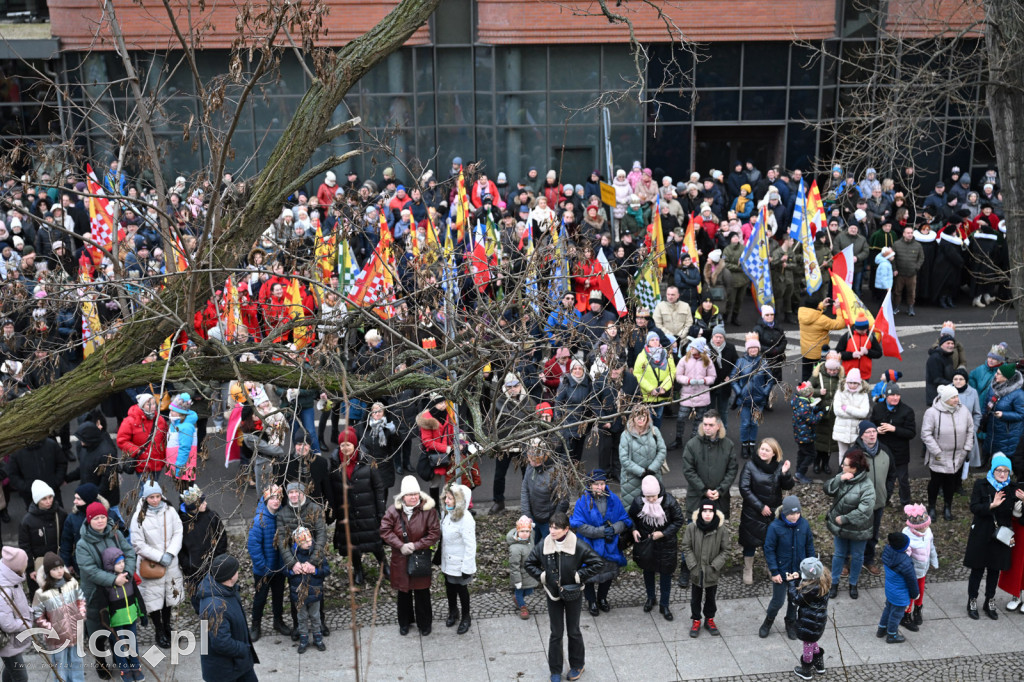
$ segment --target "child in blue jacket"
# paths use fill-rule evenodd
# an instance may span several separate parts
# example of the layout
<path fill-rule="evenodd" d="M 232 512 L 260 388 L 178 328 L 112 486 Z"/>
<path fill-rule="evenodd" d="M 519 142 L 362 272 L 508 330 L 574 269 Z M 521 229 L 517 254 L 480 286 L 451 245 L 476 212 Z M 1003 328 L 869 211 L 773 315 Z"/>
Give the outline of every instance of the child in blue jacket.
<path fill-rule="evenodd" d="M 817 456 L 815 445 L 816 426 L 822 418 L 823 413 L 819 405 L 821 399 L 813 396 L 813 388 L 809 382 L 805 381 L 797 386 L 796 391 L 790 401 L 793 412 L 792 420 L 794 437 L 798 447 L 798 454 L 796 472 L 794 477 L 797 482 L 807 484 L 813 481 L 806 475 L 808 470 L 814 462 Z"/>
<path fill-rule="evenodd" d="M 313 550 L 313 540 L 311 530 L 301 526 L 292 533 L 293 547 L 296 563 L 289 571 L 288 581 L 291 600 L 298 613 L 299 644 L 298 653 L 305 653 L 309 645 L 310 634 L 312 634 L 314 644 L 319 651 L 326 651 L 321 629 L 320 610 L 320 603 L 323 592 L 324 580 L 330 569 L 325 558 L 317 565 L 312 564 Z M 313 572 L 299 572 L 299 568 L 312 566 Z"/>
<path fill-rule="evenodd" d="M 899 626 L 908 605 L 919 596 L 919 589 L 913 562 L 909 553 L 909 537 L 902 533 L 889 533 L 888 542 L 882 554 L 882 561 L 885 568 L 885 585 L 886 603 L 876 633 L 877 638 L 885 637 L 888 644 L 905 642 L 905 638 L 899 631 Z"/>
<path fill-rule="evenodd" d="M 789 495 L 784 498 L 777 517 L 768 527 L 763 549 L 773 585 L 773 594 L 767 608 L 766 616 L 759 630 L 759 637 L 768 638 L 774 621 L 784 602 L 789 601 L 784 619 L 787 636 L 792 640 L 798 639 L 796 624 L 797 604 L 789 593 L 790 582 L 799 572 L 800 566 L 804 559 L 815 556 L 813 535 L 808 521 L 802 517 L 802 507 L 796 495 Z"/>

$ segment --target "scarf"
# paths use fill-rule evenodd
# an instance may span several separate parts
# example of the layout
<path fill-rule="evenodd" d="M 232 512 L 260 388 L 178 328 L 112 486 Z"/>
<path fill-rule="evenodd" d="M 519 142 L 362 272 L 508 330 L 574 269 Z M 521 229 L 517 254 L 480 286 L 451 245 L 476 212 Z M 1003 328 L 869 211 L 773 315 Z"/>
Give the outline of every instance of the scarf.
<path fill-rule="evenodd" d="M 412 513 L 414 512 L 416 507 L 406 505 L 402 502 L 402 508 L 407 518 L 411 518 Z"/>
<path fill-rule="evenodd" d="M 741 213 L 745 212 L 747 203 L 750 202 L 750 198 L 743 196 L 737 196 L 736 199 L 735 210 L 737 213 Z"/>
<path fill-rule="evenodd" d="M 954 413 L 959 405 L 955 407 L 948 404 L 948 402 L 939 400 L 936 405 L 937 408 L 950 414 Z"/>
<path fill-rule="evenodd" d="M 999 482 L 994 476 L 993 470 L 990 470 L 987 475 L 986 479 L 993 487 L 997 492 L 1000 491 L 1007 486 L 1010 482 L 1010 477 L 1008 476 L 1005 482 Z"/>
<path fill-rule="evenodd" d="M 370 429 L 370 436 L 378 445 L 382 447 L 386 446 L 387 438 L 384 427 L 387 419 L 383 418 L 376 420 L 370 418 L 367 423 Z"/>
<path fill-rule="evenodd" d="M 665 369 L 667 366 L 667 354 L 665 348 L 659 347 L 652 350 L 648 349 L 645 349 L 649 364 L 656 369 L 661 370 Z"/>
<path fill-rule="evenodd" d="M 347 480 L 351 480 L 355 468 L 358 462 L 358 450 L 354 450 L 351 456 L 347 458 L 344 463 Z M 343 456 L 340 452 L 339 450 L 339 455 Z"/>
<path fill-rule="evenodd" d="M 869 447 L 862 439 L 858 439 L 857 444 L 858 442 L 862 449 L 869 457 L 874 458 L 878 454 L 880 441 L 876 440 L 875 444 L 873 448 Z"/>
<path fill-rule="evenodd" d="M 650 502 L 643 498 L 643 507 L 639 515 L 641 519 L 653 526 L 662 527 L 666 524 L 667 520 L 666 514 L 660 503 L 664 500 L 664 496 L 657 498 L 656 502 Z"/>
<path fill-rule="evenodd" d="M 783 521 L 786 525 L 788 527 L 795 527 L 799 523 L 800 519 L 799 517 L 796 522 L 790 522 L 786 516 L 781 516 L 781 517 Z"/>
<path fill-rule="evenodd" d="M 146 511 L 154 513 L 161 512 L 164 508 L 166 504 L 162 498 L 161 501 L 158 505 L 154 506 L 150 505 L 147 502 L 146 507 L 147 507 Z"/>
<path fill-rule="evenodd" d="M 708 345 L 716 352 L 709 354 L 718 369 L 722 369 L 722 352 L 726 345 L 727 341 L 723 341 L 721 345 L 715 345 L 712 341 Z"/>
<path fill-rule="evenodd" d="M 718 528 L 719 522 L 719 518 L 717 512 L 715 514 L 710 522 L 705 522 L 702 517 L 702 513 L 698 513 L 696 523 L 698 529 L 705 533 L 711 532 Z"/>

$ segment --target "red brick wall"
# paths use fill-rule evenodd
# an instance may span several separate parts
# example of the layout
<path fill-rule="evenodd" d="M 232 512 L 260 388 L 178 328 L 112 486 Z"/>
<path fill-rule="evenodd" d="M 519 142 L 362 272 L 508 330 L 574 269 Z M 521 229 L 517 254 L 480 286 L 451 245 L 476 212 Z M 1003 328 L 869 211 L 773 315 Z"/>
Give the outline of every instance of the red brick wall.
<path fill-rule="evenodd" d="M 979 38 L 983 32 L 974 28 L 983 17 L 984 13 L 980 0 L 890 0 L 887 29 L 903 37 L 910 38 L 926 38 L 941 34 L 952 36 L 962 31 L 966 31 L 966 35 Z"/>
<path fill-rule="evenodd" d="M 102 11 L 96 0 L 48 0 L 53 35 L 60 39 L 63 49 L 77 50 L 88 49 L 113 50 L 113 45 L 106 28 L 96 37 L 96 32 L 101 23 Z M 141 4 L 126 0 L 113 0 L 129 49 L 173 49 L 178 47 L 165 8 L 158 0 L 146 0 Z M 398 4 L 397 0 L 327 0 L 330 11 L 324 22 L 319 46 L 342 46 L 367 31 Z M 236 36 L 235 25 L 237 11 L 230 1 L 218 0 L 206 2 L 206 13 L 199 14 L 198 3 L 192 2 L 193 25 L 201 28 L 202 45 L 209 49 L 229 48 Z M 179 24 L 183 33 L 188 34 L 187 3 L 183 0 L 174 0 Z M 429 30 L 424 26 L 414 34 L 408 44 L 420 45 L 429 43 Z M 279 39 L 283 45 L 286 40 L 283 35 Z"/>

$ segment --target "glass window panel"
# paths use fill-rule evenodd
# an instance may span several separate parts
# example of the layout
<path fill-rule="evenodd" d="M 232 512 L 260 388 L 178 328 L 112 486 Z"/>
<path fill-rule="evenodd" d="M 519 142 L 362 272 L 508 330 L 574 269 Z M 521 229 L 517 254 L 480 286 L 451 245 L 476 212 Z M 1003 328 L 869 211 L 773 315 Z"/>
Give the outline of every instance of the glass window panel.
<path fill-rule="evenodd" d="M 842 19 L 840 30 L 843 37 L 872 37 L 877 35 L 880 21 L 880 11 L 879 6 L 880 0 L 843 0 Z"/>
<path fill-rule="evenodd" d="M 550 47 L 550 68 L 551 90 L 566 90 L 599 89 L 600 50 L 599 46 L 575 45 L 563 47 Z"/>
<path fill-rule="evenodd" d="M 369 127 L 411 127 L 413 123 L 411 104 L 412 96 L 366 96 L 363 98 L 362 125 Z"/>
<path fill-rule="evenodd" d="M 737 120 L 739 112 L 739 91 L 706 91 L 698 93 L 698 98 L 694 120 L 707 121 Z"/>
<path fill-rule="evenodd" d="M 507 47 L 497 48 L 495 54 L 495 74 L 496 90 L 501 91 L 542 91 L 547 89 L 547 52 L 543 46 L 532 46 L 530 47 Z"/>
<path fill-rule="evenodd" d="M 845 84 L 865 83 L 873 76 L 875 65 L 875 56 L 872 43 L 859 42 L 844 42 L 842 49 L 843 62 L 841 66 L 841 82 Z"/>
<path fill-rule="evenodd" d="M 789 119 L 796 119 L 803 118 L 812 119 L 816 119 L 818 115 L 818 101 L 819 91 L 816 89 L 795 89 L 791 91 L 790 98 Z"/>
<path fill-rule="evenodd" d="M 480 46 L 475 49 L 475 67 L 474 71 L 476 86 L 476 90 L 489 90 L 493 88 L 494 74 L 494 67 L 493 48 L 484 46 Z"/>
<path fill-rule="evenodd" d="M 196 100 L 190 97 L 178 97 L 163 102 L 162 107 L 163 116 L 156 114 L 154 118 L 154 131 L 158 133 L 180 133 L 185 125 L 189 122 L 190 118 L 198 119 L 196 104 Z M 251 127 L 251 120 L 245 127 Z"/>
<path fill-rule="evenodd" d="M 410 50 L 401 50 L 391 54 L 385 59 L 374 67 L 358 83 L 360 91 L 366 93 L 387 93 L 412 92 L 412 55 Z"/>
<path fill-rule="evenodd" d="M 255 152 L 254 139 L 252 130 L 237 130 L 233 136 L 231 142 L 231 150 L 227 158 L 225 172 L 230 172 L 238 174 L 238 169 L 245 168 L 244 174 L 247 175 L 253 170 L 252 160 Z"/>
<path fill-rule="evenodd" d="M 470 125 L 474 123 L 473 106 L 473 95 L 469 93 L 457 93 L 455 94 L 438 94 L 436 98 L 436 114 L 438 123 L 444 125 Z"/>
<path fill-rule="evenodd" d="M 619 123 L 641 123 L 643 110 L 634 100 L 628 98 L 608 104 L 612 124 Z"/>
<path fill-rule="evenodd" d="M 431 91 L 434 79 L 433 70 L 433 47 L 415 48 L 416 75 L 415 82 L 418 92 Z"/>
<path fill-rule="evenodd" d="M 981 178 L 984 174 L 984 170 L 995 167 L 996 161 L 994 139 L 990 121 L 986 118 L 980 118 L 976 124 L 974 139 L 972 177 Z"/>
<path fill-rule="evenodd" d="M 666 169 L 676 182 L 688 180 L 688 172 L 683 172 L 691 167 L 691 125 L 660 125 L 656 127 L 648 127 L 648 152 L 646 158 L 648 167 Z"/>
<path fill-rule="evenodd" d="M 417 156 L 422 163 L 430 164 L 430 160 L 435 158 L 436 151 L 435 136 L 435 128 L 432 126 L 421 126 L 416 129 L 417 149 Z M 438 165 L 444 165 L 439 160 Z M 437 174 L 437 170 L 435 166 L 435 175 Z"/>
<path fill-rule="evenodd" d="M 497 161 L 494 153 L 495 141 L 495 128 L 492 126 L 477 126 L 476 131 L 476 158 L 484 162 L 483 170 L 487 174 L 489 179 L 495 180 L 498 172 L 505 169 L 497 167 Z"/>
<path fill-rule="evenodd" d="M 611 126 L 611 142 L 613 157 L 613 165 L 614 169 L 623 168 L 628 172 L 631 168 L 633 160 L 639 160 L 643 158 L 644 149 L 643 134 L 643 128 L 639 126 Z"/>
<path fill-rule="evenodd" d="M 593 106 L 595 96 L 590 93 L 566 93 L 552 92 L 549 102 L 549 121 L 553 124 L 560 124 L 564 122 L 572 124 L 597 123 L 598 117 L 598 109 Z"/>
<path fill-rule="evenodd" d="M 545 94 L 511 94 L 509 95 L 499 95 L 497 105 L 497 124 L 524 125 L 543 125 L 547 119 L 546 98 Z"/>
<path fill-rule="evenodd" d="M 698 63 L 696 69 L 696 87 L 739 87 L 740 81 L 741 43 L 712 43 L 708 51 L 709 59 Z"/>
<path fill-rule="evenodd" d="M 743 120 L 775 120 L 784 119 L 786 115 L 786 90 L 769 90 L 743 90 Z"/>
<path fill-rule="evenodd" d="M 836 88 L 824 88 L 822 92 L 821 107 L 822 105 L 821 118 L 824 119 L 828 119 L 836 117 Z"/>
<path fill-rule="evenodd" d="M 440 49 L 436 50 L 438 71 L 437 86 L 438 91 L 468 91 L 473 89 L 472 70 L 473 66 L 470 48 L 451 48 L 449 49 Z"/>
<path fill-rule="evenodd" d="M 744 44 L 743 71 L 743 79 L 745 87 L 778 86 L 786 85 L 789 50 L 789 42 L 748 42 Z"/>
<path fill-rule="evenodd" d="M 793 44 L 791 48 L 790 81 L 791 86 L 806 85 L 818 85 L 821 66 L 821 56 L 818 49 Z"/>
<path fill-rule="evenodd" d="M 693 90 L 686 90 L 681 93 L 677 92 L 664 92 L 656 96 L 654 101 L 647 104 L 648 121 L 661 123 L 684 122 L 690 122 L 693 108 Z"/>
<path fill-rule="evenodd" d="M 812 168 L 816 156 L 816 131 L 811 127 L 806 127 L 800 123 L 792 123 L 788 125 L 787 138 L 787 146 L 785 166 L 789 168 Z"/>
<path fill-rule="evenodd" d="M 276 97 L 258 98 L 253 99 L 255 123 L 256 131 L 269 129 L 280 130 L 284 128 L 290 120 L 299 103 L 301 98 L 297 96 L 280 96 Z"/>
<path fill-rule="evenodd" d="M 421 127 L 435 124 L 434 99 L 433 95 L 421 95 L 416 97 L 416 117 L 417 125 Z"/>
<path fill-rule="evenodd" d="M 187 174 L 197 169 L 201 163 L 201 157 L 199 153 L 193 151 L 191 143 L 184 142 L 180 135 L 157 135 L 155 139 L 161 151 L 161 166 L 164 170 L 165 177 L 174 177 L 180 174 Z M 267 157 L 273 145 L 269 144 L 266 153 Z"/>
<path fill-rule="evenodd" d="M 633 56 L 630 52 L 627 45 L 605 45 L 603 49 L 603 63 L 602 90 L 621 91 L 631 86 L 638 78 Z M 652 86 L 659 81 L 652 81 Z"/>
<path fill-rule="evenodd" d="M 497 147 L 495 160 L 498 168 L 506 171 L 510 185 L 515 185 L 516 181 L 525 176 L 530 167 L 537 165 L 541 159 L 545 158 L 545 129 L 541 127 L 525 128 L 515 127 L 497 128 Z"/>
<path fill-rule="evenodd" d="M 462 157 L 465 166 L 475 161 L 472 155 L 474 148 L 473 127 L 452 128 L 439 127 L 437 131 L 439 165 L 444 166 L 448 160 L 457 156 Z"/>
<path fill-rule="evenodd" d="M 476 109 L 475 120 L 478 125 L 494 125 L 494 97 L 489 93 L 486 94 L 477 94 L 475 99 L 476 103 Z"/>

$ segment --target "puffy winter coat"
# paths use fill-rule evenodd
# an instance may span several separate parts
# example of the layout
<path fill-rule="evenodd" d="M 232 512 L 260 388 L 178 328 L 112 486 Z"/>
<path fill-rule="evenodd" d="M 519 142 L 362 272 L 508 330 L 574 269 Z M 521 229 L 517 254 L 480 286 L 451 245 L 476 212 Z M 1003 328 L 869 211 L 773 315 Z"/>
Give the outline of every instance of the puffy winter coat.
<path fill-rule="evenodd" d="M 931 407 L 926 411 L 922 421 L 921 438 L 925 448 L 925 464 L 932 470 L 939 473 L 957 473 L 966 458 L 970 455 L 974 445 L 974 426 L 972 414 L 960 404 L 951 412 L 940 405 L 941 399 L 936 396 Z"/>
<path fill-rule="evenodd" d="M 532 549 L 526 563 L 526 571 L 539 581 L 550 599 L 560 601 L 560 587 L 564 585 L 583 584 L 603 570 L 603 561 L 589 545 L 580 541 L 572 531 L 568 531 L 559 548 L 551 535 L 546 536 L 543 541 Z"/>
<path fill-rule="evenodd" d="M 682 458 L 682 471 L 687 483 L 686 508 L 687 513 L 692 513 L 698 509 L 701 501 L 705 498 L 705 491 L 712 489 L 717 490 L 720 496 L 718 504 L 720 510 L 728 517 L 730 489 L 738 471 L 738 465 L 734 452 L 734 442 L 725 435 L 724 424 L 713 439 L 701 433 L 686 443 Z"/>
<path fill-rule="evenodd" d="M 63 484 L 67 470 L 67 460 L 62 449 L 53 439 L 45 438 L 14 452 L 10 457 L 5 468 L 13 488 L 20 493 L 27 507 L 32 504 L 31 487 L 34 480 L 45 481 L 58 495 L 57 503 L 59 507 L 59 492 Z"/>
<path fill-rule="evenodd" d="M 865 383 L 872 375 L 873 360 L 883 357 L 883 350 L 878 339 L 873 333 L 869 338 L 866 333 L 854 330 L 853 334 L 848 333 L 841 336 L 836 346 L 841 356 L 844 372 L 849 373 L 854 367 L 858 369 Z M 866 346 L 867 350 L 860 358 L 853 357 L 853 353 Z"/>
<path fill-rule="evenodd" d="M 555 488 L 552 478 L 553 468 L 546 462 L 538 466 L 527 466 L 521 488 L 520 505 L 522 513 L 529 517 L 536 523 L 548 523 L 552 515 L 560 509 L 567 509 L 567 502 L 554 498 Z"/>
<path fill-rule="evenodd" d="M 40 627 L 54 630 L 60 643 L 67 643 L 73 646 L 77 643 L 77 623 L 86 617 L 86 605 L 85 598 L 78 581 L 65 573 L 65 578 L 60 585 L 47 590 L 38 590 L 34 595 L 32 608 L 34 623 Z"/>
<path fill-rule="evenodd" d="M 796 625 L 799 639 L 804 642 L 817 642 L 823 635 L 828 622 L 828 591 L 822 592 L 820 586 L 811 584 L 806 590 L 798 590 L 798 581 L 790 581 L 789 586 L 789 597 L 796 604 L 798 611 Z"/>
<path fill-rule="evenodd" d="M 136 568 L 136 555 L 134 549 L 121 533 L 109 523 L 103 532 L 95 531 L 88 523 L 82 527 L 81 536 L 76 546 L 76 556 L 79 567 L 79 576 L 87 607 L 86 623 L 87 635 L 102 629 L 100 611 L 106 604 L 107 600 L 105 594 L 107 588 L 112 587 L 117 576 L 103 567 L 102 554 L 105 549 L 116 547 L 121 551 L 125 559 L 125 571 L 134 576 Z M 0 627 L 4 627 L 1 620 Z"/>
<path fill-rule="evenodd" d="M 169 421 L 167 438 L 167 465 L 169 470 L 176 478 L 187 481 L 195 481 L 197 454 L 192 449 L 196 442 L 196 426 L 199 418 L 195 411 L 190 410 L 179 419 L 173 419 Z"/>
<path fill-rule="evenodd" d="M 33 502 L 21 520 L 18 532 L 18 546 L 28 554 L 28 571 L 34 570 L 35 559 L 43 557 L 47 552 L 58 552 L 62 533 L 67 514 L 54 503 L 49 510 L 42 510 Z"/>
<path fill-rule="evenodd" d="M 298 563 L 310 563 L 314 568 L 314 574 L 294 573 L 294 567 L 288 571 L 287 577 L 289 589 L 289 596 L 292 604 L 302 604 L 306 605 L 321 601 L 323 597 L 325 579 L 330 573 L 330 568 L 326 558 L 313 559 L 313 554 L 316 549 L 312 546 L 303 550 L 298 544 L 293 542 L 291 550 Z"/>
<path fill-rule="evenodd" d="M 937 390 L 939 386 L 951 384 L 955 368 L 952 357 L 953 353 L 948 353 L 939 347 L 932 347 L 929 352 L 925 368 L 925 394 L 926 404 L 931 405 L 937 394 Z"/>
<path fill-rule="evenodd" d="M 765 363 L 765 358 L 761 355 L 752 357 L 747 354 L 742 354 L 738 359 L 735 367 L 730 376 L 734 379 L 732 386 L 733 392 L 741 404 L 763 408 L 767 403 L 771 388 L 772 377 Z"/>
<path fill-rule="evenodd" d="M 811 400 L 794 394 L 790 401 L 793 413 L 792 422 L 795 441 L 799 444 L 806 444 L 813 443 L 815 439 L 815 427 L 823 417 L 819 403 L 812 405 Z"/>
<path fill-rule="evenodd" d="M 906 551 L 897 550 L 887 543 L 882 552 L 882 562 L 885 568 L 885 589 L 886 601 L 895 606 L 904 607 L 919 596 L 919 589 L 913 561 Z"/>
<path fill-rule="evenodd" d="M 201 657 L 202 679 L 209 681 L 220 681 L 235 680 L 252 673 L 254 664 L 260 662 L 249 638 L 249 632 L 245 611 L 238 595 L 237 587 L 228 587 L 218 582 L 210 575 L 206 575 L 199 584 L 197 591 L 200 618 L 209 623 L 207 647 Z"/>
<path fill-rule="evenodd" d="M 645 350 L 638 354 L 634 363 L 633 372 L 640 386 L 643 402 L 656 404 L 669 401 L 671 397 L 673 383 L 676 371 L 674 359 L 668 354 L 665 368 L 659 369 L 650 364 L 648 354 Z M 659 395 L 652 395 L 652 391 L 657 388 L 665 389 L 666 393 Z"/>
<path fill-rule="evenodd" d="M 641 479 L 649 472 L 661 481 L 662 467 L 665 461 L 667 452 L 665 443 L 659 429 L 651 424 L 649 419 L 646 428 L 641 434 L 635 431 L 631 420 L 621 435 L 619 443 L 619 456 L 621 471 L 621 494 L 624 506 L 631 504 L 634 498 L 640 494 Z"/>
<path fill-rule="evenodd" d="M 725 517 L 720 509 L 716 513 L 717 524 L 713 530 L 704 533 L 699 527 L 697 521 L 700 510 L 692 513 L 691 523 L 687 525 L 683 535 L 682 548 L 691 577 L 691 583 L 707 588 L 717 585 L 731 548 L 731 532 L 725 525 Z"/>
<path fill-rule="evenodd" d="M 594 578 L 594 582 L 604 582 L 617 576 L 620 566 L 625 566 L 627 561 L 619 547 L 619 534 L 632 527 L 630 518 L 619 497 L 609 489 L 599 500 L 596 499 L 591 491 L 587 491 L 576 501 L 570 520 L 570 528 L 581 540 L 591 546 L 600 557 L 605 560 L 605 570 Z M 606 528 L 612 528 L 612 534 L 609 538 L 605 532 Z"/>
<path fill-rule="evenodd" d="M 441 548 L 441 572 L 457 578 L 462 576 L 475 574 L 477 570 L 476 559 L 477 544 L 475 520 L 468 510 L 472 492 L 467 486 L 454 484 L 450 487 L 455 503 L 455 508 L 450 512 L 446 509 L 442 511 L 442 516 L 440 524 L 442 541 Z"/>
<path fill-rule="evenodd" d="M 347 501 L 348 532 L 351 536 L 351 549 L 363 553 L 370 553 L 380 548 L 382 542 L 379 531 L 380 524 L 387 509 L 387 490 L 376 467 L 371 466 L 359 453 L 359 459 L 348 480 L 346 491 L 343 479 L 347 470 L 345 466 L 339 466 L 333 454 L 331 460 L 332 470 L 330 478 L 335 506 L 333 514 L 335 520 L 345 519 Z M 333 542 L 336 550 L 344 556 L 349 555 L 349 546 L 344 523 L 338 522 L 335 526 Z"/>
<path fill-rule="evenodd" d="M 932 531 L 929 527 L 921 534 L 906 526 L 902 532 L 909 537 L 910 556 L 914 565 L 915 574 L 918 579 L 926 575 L 930 567 L 938 569 L 939 564 Z"/>
<path fill-rule="evenodd" d="M 799 571 L 800 562 L 807 557 L 815 556 L 813 537 L 809 524 L 803 516 L 794 524 L 789 524 L 781 514 L 781 507 L 776 510 L 776 519 L 768 526 L 763 547 L 766 562 L 771 575 L 785 578 L 786 574 Z"/>
<path fill-rule="evenodd" d="M 0 648 L 0 657 L 12 657 L 22 653 L 27 650 L 33 641 L 31 637 L 27 637 L 22 641 L 15 640 L 15 635 L 33 627 L 33 612 L 29 605 L 22 584 L 26 579 L 24 575 L 19 575 L 5 564 L 0 563 L 0 629 L 11 636 L 7 646 Z"/>
<path fill-rule="evenodd" d="M 181 602 L 183 594 L 183 576 L 179 565 L 178 556 L 181 550 L 183 538 L 183 527 L 179 516 L 165 500 L 157 510 L 149 506 L 145 499 L 140 499 L 130 519 L 130 539 L 139 561 L 150 560 L 159 563 L 165 553 L 171 555 L 171 563 L 165 567 L 164 577 L 158 578 L 143 578 L 139 587 L 140 595 L 148 611 L 158 610 L 166 606 L 174 606 Z M 139 515 L 145 506 L 145 516 L 140 524 Z"/>
<path fill-rule="evenodd" d="M 844 443 L 853 443 L 858 437 L 858 430 L 859 422 L 867 418 L 871 409 L 869 392 L 867 382 L 862 382 L 858 390 L 852 394 L 848 390 L 844 381 L 834 395 L 832 406 L 835 417 L 832 433 L 832 440 Z"/>
<path fill-rule="evenodd" d="M 683 510 L 675 497 L 666 491 L 662 485 L 659 494 L 662 499 L 661 505 L 666 517 L 665 524 L 656 524 L 640 516 L 645 500 L 641 495 L 634 499 L 629 510 L 629 516 L 635 529 L 640 533 L 642 542 L 647 541 L 653 542 L 653 563 L 649 565 L 640 565 L 641 569 L 654 571 L 663 574 L 671 574 L 676 570 L 679 553 L 679 543 L 678 534 L 683 525 L 685 519 Z M 657 540 L 648 540 L 655 531 L 661 531 L 665 536 Z"/>
<path fill-rule="evenodd" d="M 886 506 L 896 483 L 896 470 L 892 462 L 891 454 L 885 445 L 879 441 L 874 455 L 873 456 L 860 438 L 852 446 L 863 451 L 869 465 L 868 476 L 875 490 L 875 503 L 874 507 L 876 511 Z"/>
<path fill-rule="evenodd" d="M 841 479 L 842 473 L 836 475 L 824 483 L 824 492 L 834 498 L 826 517 L 826 524 L 830 533 L 836 537 L 855 541 L 871 539 L 873 527 L 873 516 L 875 501 L 875 489 L 867 471 L 862 471 L 846 482 Z M 836 524 L 837 516 L 842 516 L 842 524 Z"/>
<path fill-rule="evenodd" d="M 1012 453 L 1024 433 L 1024 379 L 1018 371 L 1011 380 L 999 385 L 992 383 L 982 396 L 983 426 L 990 444 L 991 452 Z M 996 411 L 1002 412 L 1002 417 L 998 418 L 994 415 Z"/>
<path fill-rule="evenodd" d="M 836 375 L 830 375 L 824 367 L 823 361 L 814 368 L 810 382 L 813 390 L 812 395 L 821 400 L 819 405 L 824 415 L 815 430 L 815 449 L 819 452 L 828 452 L 836 450 L 836 445 L 832 437 L 836 416 L 832 407 L 834 397 L 843 384 L 845 375 L 841 366 Z M 825 388 L 825 395 L 821 394 L 821 388 Z"/>
<path fill-rule="evenodd" d="M 739 479 L 739 489 L 742 500 L 742 506 L 739 530 L 739 544 L 745 548 L 756 548 L 764 546 L 767 529 L 775 518 L 775 511 L 782 503 L 783 491 L 792 489 L 795 485 L 792 473 L 782 473 L 782 463 L 773 459 L 766 462 L 756 455 L 745 463 Z M 765 516 L 761 513 L 766 505 L 772 510 L 772 514 Z"/>
<path fill-rule="evenodd" d="M 396 591 L 405 592 L 418 589 L 429 589 L 431 582 L 431 576 L 419 577 L 408 576 L 408 558 L 400 551 L 403 544 L 412 542 L 415 550 L 427 549 L 435 545 L 441 536 L 440 524 L 433 499 L 421 494 L 419 503 L 410 517 L 406 518 L 402 506 L 402 495 L 395 496 L 393 505 L 389 507 L 383 518 L 380 529 L 381 538 L 392 549 L 390 561 L 391 585 Z M 407 535 L 403 534 L 403 518 L 407 529 Z"/>
<path fill-rule="evenodd" d="M 526 571 L 526 562 L 536 543 L 536 534 L 532 532 L 528 539 L 523 540 L 518 537 L 517 529 L 513 528 L 506 534 L 506 542 L 509 546 L 509 578 L 513 588 L 532 589 L 538 587 L 540 582 Z"/>
<path fill-rule="evenodd" d="M 156 419 L 147 416 L 138 405 L 133 405 L 119 427 L 117 434 L 117 447 L 136 460 L 136 473 L 160 471 L 164 467 L 166 456 L 166 441 L 168 426 L 166 421 L 162 416 L 156 415 Z"/>
<path fill-rule="evenodd" d="M 277 525 L 277 515 L 268 511 L 265 501 L 262 497 L 258 501 L 252 524 L 247 537 L 247 548 L 252 562 L 253 574 L 257 576 L 265 576 L 269 574 L 281 572 L 284 568 L 282 556 L 274 543 Z"/>
<path fill-rule="evenodd" d="M 780 362 L 784 359 L 788 342 L 784 332 L 775 325 L 768 325 L 763 319 L 755 325 L 754 330 L 758 334 L 763 356 L 770 362 Z"/>
<path fill-rule="evenodd" d="M 281 553 L 286 569 L 291 569 L 297 561 L 292 550 L 294 544 L 292 535 L 297 528 L 301 526 L 307 528 L 312 532 L 314 543 L 313 547 L 314 553 L 311 563 L 318 564 L 327 552 L 326 516 L 323 507 L 306 495 L 298 507 L 293 507 L 286 498 L 278 513 L 278 531 L 275 543 Z"/>
<path fill-rule="evenodd" d="M 691 352 L 686 352 L 677 365 L 676 374 L 676 381 L 680 386 L 679 393 L 682 406 L 693 407 L 703 407 L 709 405 L 711 400 L 711 388 L 714 384 L 717 377 L 715 366 L 706 355 L 702 354 L 695 358 Z"/>
<path fill-rule="evenodd" d="M 845 329 L 845 325 L 842 319 L 829 317 L 823 312 L 815 308 L 801 306 L 797 311 L 800 333 L 801 355 L 805 358 L 813 360 L 821 359 L 821 347 L 829 343 L 829 332 Z"/>
<path fill-rule="evenodd" d="M 376 433 L 368 418 L 361 426 L 358 438 L 361 459 L 365 459 L 368 464 L 377 472 L 386 491 L 394 485 L 396 479 L 395 458 L 402 445 L 402 439 L 399 434 L 397 423 L 387 420 L 377 425 Z M 337 496 L 339 491 L 335 487 L 332 503 L 336 506 L 341 501 Z"/>

